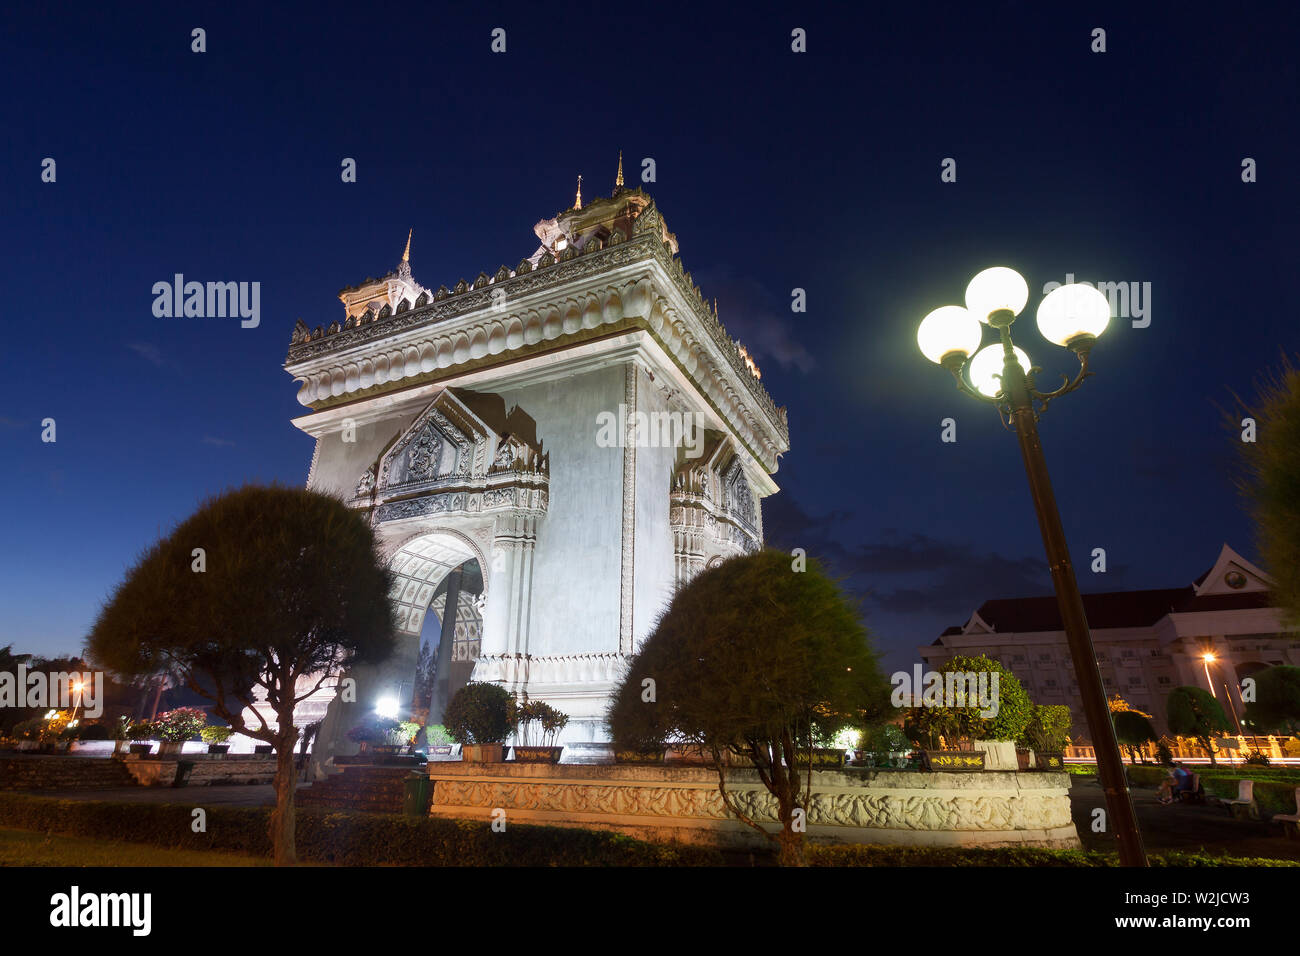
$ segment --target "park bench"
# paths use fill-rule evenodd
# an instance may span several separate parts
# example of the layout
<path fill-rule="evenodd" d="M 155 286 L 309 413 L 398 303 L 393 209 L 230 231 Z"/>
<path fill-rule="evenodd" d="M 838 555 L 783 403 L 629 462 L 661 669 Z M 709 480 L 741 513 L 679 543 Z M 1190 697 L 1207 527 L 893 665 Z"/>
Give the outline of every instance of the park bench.
<path fill-rule="evenodd" d="M 1291 814 L 1276 814 L 1272 816 L 1272 822 L 1282 824 L 1284 835 L 1289 838 L 1300 838 L 1300 787 L 1295 787 L 1296 812 Z"/>
<path fill-rule="evenodd" d="M 1258 806 L 1253 796 L 1253 780 L 1239 780 L 1238 796 L 1234 799 L 1221 800 L 1221 804 L 1226 807 L 1235 818 L 1259 820 Z"/>
<path fill-rule="evenodd" d="M 1177 797 L 1180 802 L 1186 803 L 1205 804 L 1205 795 L 1199 774 L 1193 773 L 1190 776 L 1189 786 L 1185 789 L 1176 791 Z"/>

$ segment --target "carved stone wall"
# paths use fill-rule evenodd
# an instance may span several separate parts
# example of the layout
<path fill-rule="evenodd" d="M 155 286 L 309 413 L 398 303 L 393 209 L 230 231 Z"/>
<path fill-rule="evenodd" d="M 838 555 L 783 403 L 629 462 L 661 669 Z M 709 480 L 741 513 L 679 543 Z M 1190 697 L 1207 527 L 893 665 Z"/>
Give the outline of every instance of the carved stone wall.
<path fill-rule="evenodd" d="M 817 771 L 808 812 L 809 835 L 850 842 L 912 842 L 953 844 L 1079 846 L 1071 815 L 1067 777 L 1063 774 L 992 772 L 977 774 L 923 773 L 852 769 L 844 771 Z M 706 768 L 495 764 L 437 764 L 429 769 L 433 787 L 432 815 L 485 817 L 495 808 L 505 809 L 510 816 L 537 822 L 581 824 L 603 823 L 630 832 L 654 831 L 664 826 L 712 833 L 677 834 L 681 839 L 726 841 L 735 819 L 724 806 L 715 772 Z M 728 792 L 745 813 L 757 821 L 776 824 L 776 803 L 752 770 L 728 769 Z"/>

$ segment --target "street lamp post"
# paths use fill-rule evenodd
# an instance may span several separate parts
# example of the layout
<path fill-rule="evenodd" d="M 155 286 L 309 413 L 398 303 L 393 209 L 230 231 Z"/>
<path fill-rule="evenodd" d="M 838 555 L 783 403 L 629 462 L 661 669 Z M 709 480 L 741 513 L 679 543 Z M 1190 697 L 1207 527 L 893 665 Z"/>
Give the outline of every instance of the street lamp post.
<path fill-rule="evenodd" d="M 1038 306 L 1037 323 L 1045 338 L 1076 353 L 1080 370 L 1053 392 L 1041 392 L 1035 386 L 1033 367 L 1024 351 L 1014 345 L 1009 330 L 1028 300 L 1028 284 L 1015 270 L 997 266 L 977 274 L 966 290 L 966 307 L 946 306 L 929 313 L 918 327 L 918 345 L 927 358 L 949 370 L 962 392 L 996 407 L 1005 426 L 1016 433 L 1079 686 L 1084 712 L 1095 750 L 1100 778 L 1123 865 L 1141 867 L 1147 863 L 1086 618 L 1037 430 L 1038 418 L 1052 400 L 1077 388 L 1089 374 L 1089 354 L 1110 319 L 1110 305 L 1105 296 L 1089 285 L 1068 284 L 1051 291 Z M 1000 342 L 980 350 L 983 323 L 999 331 Z"/>

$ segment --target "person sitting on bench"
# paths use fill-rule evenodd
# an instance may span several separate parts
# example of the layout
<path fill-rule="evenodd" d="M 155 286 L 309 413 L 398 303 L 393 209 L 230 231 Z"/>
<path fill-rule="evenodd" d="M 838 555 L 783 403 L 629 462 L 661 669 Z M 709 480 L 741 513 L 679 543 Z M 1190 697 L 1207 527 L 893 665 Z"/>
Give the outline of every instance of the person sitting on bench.
<path fill-rule="evenodd" d="M 1170 776 L 1162 782 L 1161 787 L 1160 803 L 1166 805 L 1175 801 L 1181 793 L 1190 791 L 1192 782 L 1192 775 L 1182 763 L 1176 763 L 1171 771 Z"/>

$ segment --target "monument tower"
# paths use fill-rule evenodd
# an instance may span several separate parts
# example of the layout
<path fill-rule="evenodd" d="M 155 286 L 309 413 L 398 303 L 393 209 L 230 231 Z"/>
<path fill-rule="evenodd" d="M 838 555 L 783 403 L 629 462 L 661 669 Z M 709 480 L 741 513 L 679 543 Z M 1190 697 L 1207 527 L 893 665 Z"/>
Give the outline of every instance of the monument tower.
<path fill-rule="evenodd" d="M 564 742 L 603 741 L 605 704 L 626 658 L 634 652 L 677 586 L 711 563 L 759 548 L 763 539 L 760 500 L 778 490 L 771 477 L 788 445 L 788 419 L 763 388 L 755 363 L 723 327 L 678 257 L 678 243 L 649 195 L 623 185 L 621 158 L 614 191 L 536 223 L 537 250 L 516 265 L 431 290 L 414 280 L 410 237 L 394 271 L 340 291 L 343 315 L 323 328 L 296 323 L 285 367 L 300 385 L 298 400 L 312 411 L 293 423 L 316 440 L 307 486 L 341 496 L 371 521 L 393 573 L 400 645 L 385 665 L 358 669 L 354 704 L 325 689 L 312 706 L 329 710 L 316 741 L 317 759 L 356 750 L 344 735 L 367 711 L 394 703 L 428 709 L 436 722 L 449 696 L 468 679 L 499 682 L 512 692 L 547 701 L 571 717 Z M 421 634 L 430 648 L 421 662 Z"/>

